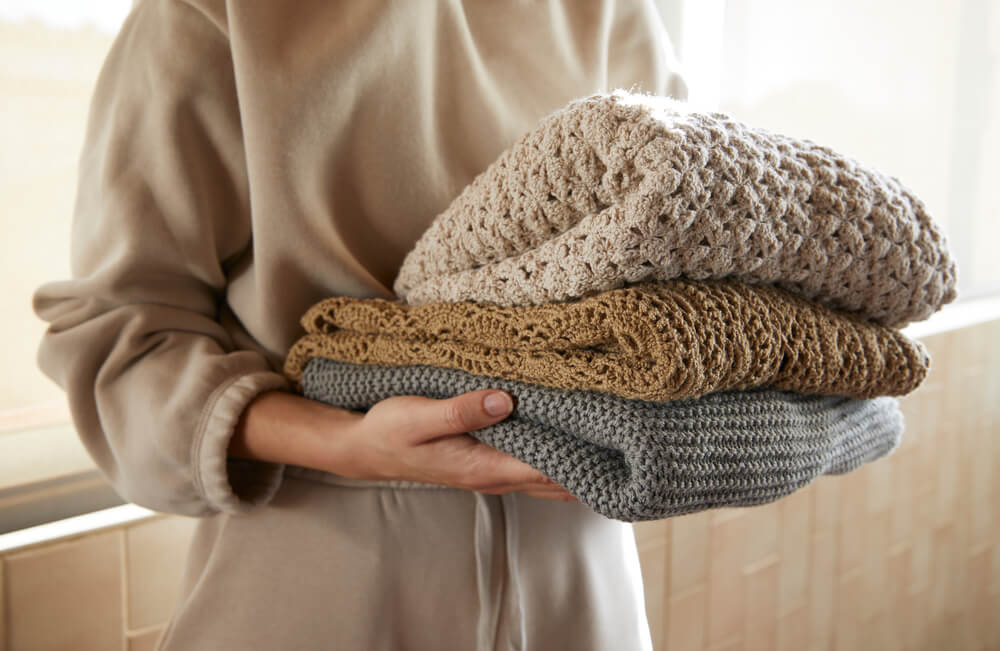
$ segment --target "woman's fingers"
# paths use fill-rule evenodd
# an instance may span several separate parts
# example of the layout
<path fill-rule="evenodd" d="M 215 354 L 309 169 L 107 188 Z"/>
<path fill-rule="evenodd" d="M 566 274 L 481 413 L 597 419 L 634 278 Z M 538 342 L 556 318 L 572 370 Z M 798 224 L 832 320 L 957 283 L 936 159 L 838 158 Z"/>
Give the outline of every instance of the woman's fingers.
<path fill-rule="evenodd" d="M 421 446 L 434 461 L 441 464 L 440 468 L 451 474 L 454 485 L 459 485 L 471 490 L 484 492 L 508 486 L 532 486 L 539 489 L 557 485 L 537 469 L 510 455 L 502 452 L 468 435 L 457 435 L 438 439 Z"/>
<path fill-rule="evenodd" d="M 568 502 L 578 502 L 579 500 L 571 494 L 565 491 L 554 493 L 542 493 L 530 491 L 523 491 L 523 493 L 531 497 L 537 498 Z"/>
<path fill-rule="evenodd" d="M 494 495 L 501 495 L 513 492 L 519 492 L 536 498 L 547 499 L 562 501 L 578 501 L 576 497 L 560 486 L 556 485 L 551 488 L 538 488 L 537 486 L 525 485 L 519 486 L 509 486 L 487 491 L 477 491 L 484 493 Z"/>
<path fill-rule="evenodd" d="M 536 498 L 563 501 L 578 501 L 578 499 L 557 483 L 550 486 L 540 487 L 536 485 L 516 485 L 495 488 L 495 489 L 478 492 L 494 495 L 501 495 L 513 492 L 519 492 Z"/>
<path fill-rule="evenodd" d="M 465 433 L 483 428 L 501 421 L 510 414 L 514 406 L 512 397 L 507 392 L 496 390 L 478 390 L 442 400 L 437 400 L 426 398 L 413 398 L 408 405 L 407 424 L 406 430 L 412 443 L 426 442 L 444 436 Z"/>
<path fill-rule="evenodd" d="M 485 444 L 468 434 L 501 421 L 510 415 L 514 406 L 512 397 L 504 391 L 486 389 L 470 392 L 446 399 L 438 400 L 416 396 L 400 396 L 384 400 L 372 408 L 365 417 L 372 428 L 363 439 L 371 437 L 370 432 L 385 432 L 384 456 L 395 468 L 384 475 L 442 484 L 487 494 L 524 493 L 536 498 L 565 501 L 577 501 L 574 497 L 556 482 L 525 462 Z"/>

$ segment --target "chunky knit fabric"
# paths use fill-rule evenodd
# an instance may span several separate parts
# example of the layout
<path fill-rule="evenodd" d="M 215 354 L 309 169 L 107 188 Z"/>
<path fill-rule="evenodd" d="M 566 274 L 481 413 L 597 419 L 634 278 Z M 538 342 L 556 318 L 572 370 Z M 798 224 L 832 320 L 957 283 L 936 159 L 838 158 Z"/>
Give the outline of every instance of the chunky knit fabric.
<path fill-rule="evenodd" d="M 299 380 L 306 361 L 317 356 L 350 362 L 401 366 L 419 364 L 461 369 L 479 375 L 531 382 L 562 389 L 603 391 L 627 398 L 662 400 L 693 397 L 721 390 L 768 386 L 805 393 L 843 395 L 859 398 L 904 394 L 915 389 L 925 376 L 929 361 L 923 346 L 896 331 L 838 313 L 770 286 L 750 286 L 725 281 L 646 283 L 599 294 L 569 303 L 514 307 L 466 303 L 447 303 L 412 306 L 380 299 L 330 298 L 315 304 L 301 319 L 308 334 L 293 345 L 286 359 L 285 372 L 294 382 Z"/>
<path fill-rule="evenodd" d="M 943 237 L 920 201 L 896 180 L 822 146 L 750 127 L 719 113 L 699 114 L 669 99 L 618 93 L 576 101 L 542 121 L 475 179 L 431 225 L 405 260 L 394 284 L 395 292 L 410 304 L 472 300 L 507 305 L 538 304 L 582 296 L 644 280 L 734 278 L 746 283 L 772 283 L 812 300 L 893 327 L 924 318 L 955 297 L 956 269 Z"/>
<path fill-rule="evenodd" d="M 606 517 L 629 521 L 658 519 L 711 508 L 755 505 L 772 501 L 801 488 L 823 473 L 844 473 L 890 452 L 897 444 L 904 425 L 895 398 L 861 401 L 842 397 L 810 396 L 767 389 L 713 394 L 701 398 L 669 402 L 627 400 L 605 394 L 551 389 L 530 384 L 492 379 L 459 371 L 422 366 L 392 367 L 354 365 L 316 357 L 304 368 L 304 396 L 346 409 L 364 410 L 388 396 L 405 395 L 445 398 L 476 389 L 500 388 L 517 397 L 514 414 L 497 424 L 469 434 L 525 462 L 557 481 L 585 504 Z"/>

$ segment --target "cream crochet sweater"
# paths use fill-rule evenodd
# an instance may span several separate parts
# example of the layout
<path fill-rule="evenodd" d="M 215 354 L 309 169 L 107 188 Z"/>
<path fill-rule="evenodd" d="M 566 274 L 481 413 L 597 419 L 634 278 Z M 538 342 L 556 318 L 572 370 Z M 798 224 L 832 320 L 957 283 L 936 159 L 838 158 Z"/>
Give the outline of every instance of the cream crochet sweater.
<path fill-rule="evenodd" d="M 578 297 L 645 280 L 732 278 L 741 282 L 774 284 L 806 298 L 891 327 L 926 318 L 955 297 L 956 269 L 943 237 L 920 201 L 896 180 L 822 146 L 747 126 L 721 114 L 696 113 L 674 100 L 616 92 L 575 101 L 543 120 L 477 177 L 432 224 L 405 259 L 393 289 L 410 304 L 470 300 L 507 305 L 539 304 Z"/>

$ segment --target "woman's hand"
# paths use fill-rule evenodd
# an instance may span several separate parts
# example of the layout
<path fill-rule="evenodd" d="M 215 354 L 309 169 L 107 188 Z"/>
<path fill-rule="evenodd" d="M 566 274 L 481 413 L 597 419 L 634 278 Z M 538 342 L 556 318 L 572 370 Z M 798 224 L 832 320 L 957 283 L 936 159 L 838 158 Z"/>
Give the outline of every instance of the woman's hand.
<path fill-rule="evenodd" d="M 292 394 L 277 392 L 264 393 L 248 406 L 230 444 L 229 453 L 233 456 L 306 466 L 353 478 L 410 480 L 445 485 L 483 493 L 498 494 L 519 491 L 538 498 L 571 501 L 577 500 L 563 488 L 530 466 L 479 441 L 465 433 L 502 421 L 512 410 L 512 399 L 504 391 L 480 390 L 441 400 L 412 396 L 393 397 L 377 403 L 365 414 L 339 409 Z"/>

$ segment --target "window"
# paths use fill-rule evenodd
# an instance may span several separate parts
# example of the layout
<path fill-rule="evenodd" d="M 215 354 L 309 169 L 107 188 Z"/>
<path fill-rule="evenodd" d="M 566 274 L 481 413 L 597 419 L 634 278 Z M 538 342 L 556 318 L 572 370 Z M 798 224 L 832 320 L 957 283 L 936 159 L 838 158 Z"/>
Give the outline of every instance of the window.
<path fill-rule="evenodd" d="M 689 70 L 692 102 L 729 114 L 746 123 L 829 146 L 898 178 L 925 202 L 932 217 L 943 226 L 958 264 L 960 301 L 1000 290 L 1000 267 L 992 250 L 1000 237 L 1000 211 L 992 195 L 994 179 L 1000 178 L 1000 5 L 990 0 L 947 3 L 930 0 L 888 0 L 874 3 L 863 0 L 682 0 L 659 2 L 669 29 L 672 22 L 680 59 Z"/>
<path fill-rule="evenodd" d="M 30 310 L 31 293 L 42 283 L 69 275 L 69 234 L 76 183 L 76 166 L 83 138 L 88 104 L 99 69 L 115 34 L 132 4 L 127 0 L 83 2 L 74 1 L 0 0 L 0 57 L 5 63 L 0 73 L 3 101 L 0 128 L 4 145 L 0 168 L 0 214 L 4 214 L 3 255 L 5 266 L 0 294 L 0 337 L 4 342 L 4 367 L 0 382 L 0 532 L 120 502 L 100 478 L 72 428 L 62 391 L 36 369 L 35 353 L 45 325 Z"/>

